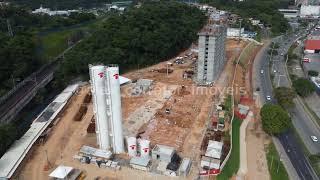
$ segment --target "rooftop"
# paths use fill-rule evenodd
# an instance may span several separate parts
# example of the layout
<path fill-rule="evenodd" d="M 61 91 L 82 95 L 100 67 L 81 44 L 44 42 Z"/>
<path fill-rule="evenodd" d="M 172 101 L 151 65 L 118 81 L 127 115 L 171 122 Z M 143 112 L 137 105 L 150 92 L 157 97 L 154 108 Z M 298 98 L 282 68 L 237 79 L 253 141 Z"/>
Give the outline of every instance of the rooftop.
<path fill-rule="evenodd" d="M 73 170 L 73 168 L 68 166 L 58 166 L 54 171 L 49 174 L 49 177 L 63 179 L 67 177 L 69 173 Z"/>
<path fill-rule="evenodd" d="M 169 155 L 169 156 L 173 154 L 175 150 L 173 147 L 171 147 L 163 145 L 157 145 L 153 148 L 152 152 L 157 152 L 161 154 L 165 154 Z"/>
<path fill-rule="evenodd" d="M 131 157 L 130 164 L 133 164 L 146 167 L 146 165 L 147 167 L 150 161 L 150 158 L 146 157 L 133 157 L 132 159 Z"/>
<path fill-rule="evenodd" d="M 320 47 L 320 40 L 306 40 L 305 45 L 305 49 L 308 50 L 317 50 L 318 49 L 319 51 Z"/>
<path fill-rule="evenodd" d="M 68 100 L 78 88 L 79 84 L 74 84 L 76 85 L 71 85 L 66 88 L 61 94 L 56 97 L 54 101 L 47 106 L 39 115 L 34 121 L 29 129 L 20 139 L 15 141 L 13 145 L 11 145 L 10 149 L 1 157 L 0 162 L 0 178 L 10 178 L 18 167 L 21 162 L 38 138 L 46 129 L 52 121 L 62 109 L 66 104 Z"/>
<path fill-rule="evenodd" d="M 198 35 L 202 35 L 206 36 L 207 35 L 216 36 L 220 36 L 222 32 L 224 32 L 226 28 L 222 25 L 213 24 L 209 25 L 208 25 L 203 28 L 198 34 Z"/>
<path fill-rule="evenodd" d="M 220 159 L 223 145 L 223 143 L 221 142 L 210 140 L 209 141 L 205 155 L 205 156 L 210 157 L 217 158 L 215 159 Z"/>
<path fill-rule="evenodd" d="M 111 159 L 110 158 L 112 154 L 110 151 L 99 149 L 88 146 L 85 146 L 85 145 L 81 147 L 80 152 L 81 153 L 91 156 L 99 157 L 107 159 Z"/>

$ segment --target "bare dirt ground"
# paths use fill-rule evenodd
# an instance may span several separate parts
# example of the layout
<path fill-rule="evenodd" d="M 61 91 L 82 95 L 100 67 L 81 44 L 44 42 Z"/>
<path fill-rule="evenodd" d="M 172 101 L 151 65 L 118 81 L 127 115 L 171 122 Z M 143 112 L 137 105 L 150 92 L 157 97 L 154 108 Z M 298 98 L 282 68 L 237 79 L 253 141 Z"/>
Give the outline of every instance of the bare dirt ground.
<path fill-rule="evenodd" d="M 234 67 L 233 62 L 239 55 L 246 42 L 237 43 L 237 41 L 227 40 L 227 57 L 228 61 L 224 71 L 214 87 L 196 87 L 191 79 L 182 79 L 183 71 L 192 69 L 194 61 L 190 57 L 185 64 L 179 65 L 175 64 L 169 68 L 174 70 L 168 76 L 164 73 L 155 72 L 154 69 L 166 68 L 168 61 L 142 69 L 124 74 L 124 76 L 133 79 L 143 78 L 154 80 L 154 84 L 149 92 L 141 96 L 130 96 L 129 86 L 122 87 L 122 98 L 123 126 L 125 132 L 135 134 L 139 134 L 143 137 L 151 140 L 152 145 L 159 143 L 175 147 L 183 157 L 191 157 L 194 162 L 190 178 L 192 179 L 198 175 L 197 162 L 200 156 L 200 150 L 201 142 L 208 118 L 213 102 L 213 95 L 220 92 L 216 89 L 228 86 L 233 76 Z M 79 150 L 82 145 L 87 145 L 96 147 L 96 140 L 94 135 L 87 135 L 86 130 L 93 116 L 92 108 L 92 104 L 88 105 L 88 110 L 82 121 L 73 121 L 72 118 L 78 109 L 86 94 L 91 89 L 85 86 L 71 102 L 61 117 L 60 121 L 57 125 L 53 127 L 51 134 L 43 145 L 39 145 L 23 167 L 19 176 L 24 179 L 29 179 L 38 180 L 47 179 L 49 173 L 57 166 L 62 164 L 75 167 L 86 171 L 87 175 L 87 179 L 94 179 L 96 176 L 122 179 L 153 179 L 155 175 L 131 169 L 123 166 L 120 171 L 115 171 L 108 169 L 101 169 L 93 165 L 82 164 L 72 158 Z M 167 177 L 156 175 L 158 179 L 170 179 Z M 132 122 L 134 118 L 141 119 L 141 122 Z M 170 108 L 170 114 L 165 113 L 166 108 Z M 169 98 L 164 98 L 166 93 L 170 94 Z M 189 51 L 181 53 L 181 56 L 189 52 Z M 181 88 L 183 84 L 186 88 Z M 173 62 L 172 58 L 169 62 Z"/>
<path fill-rule="evenodd" d="M 255 120 L 254 122 L 250 122 L 247 127 L 246 135 L 247 149 L 247 156 L 248 172 L 246 176 L 246 179 L 251 180 L 261 179 L 262 180 L 268 180 L 270 179 L 267 162 L 266 157 L 266 153 L 265 151 L 266 147 L 270 141 L 270 140 L 263 130 L 262 131 L 261 122 L 258 121 L 260 120 Z"/>

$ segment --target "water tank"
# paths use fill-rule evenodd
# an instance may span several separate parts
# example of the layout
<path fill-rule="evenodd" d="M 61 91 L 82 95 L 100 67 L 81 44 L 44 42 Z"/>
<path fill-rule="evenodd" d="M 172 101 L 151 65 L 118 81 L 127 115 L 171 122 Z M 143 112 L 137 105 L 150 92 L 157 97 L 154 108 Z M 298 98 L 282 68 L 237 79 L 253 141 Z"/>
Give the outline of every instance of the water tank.
<path fill-rule="evenodd" d="M 141 157 L 148 157 L 150 154 L 150 142 L 151 141 L 142 139 L 139 141 L 140 151 Z"/>
<path fill-rule="evenodd" d="M 137 139 L 134 137 L 129 137 L 127 138 L 127 142 L 128 148 L 127 146 L 128 151 L 128 155 L 131 157 L 133 157 L 137 155 Z"/>

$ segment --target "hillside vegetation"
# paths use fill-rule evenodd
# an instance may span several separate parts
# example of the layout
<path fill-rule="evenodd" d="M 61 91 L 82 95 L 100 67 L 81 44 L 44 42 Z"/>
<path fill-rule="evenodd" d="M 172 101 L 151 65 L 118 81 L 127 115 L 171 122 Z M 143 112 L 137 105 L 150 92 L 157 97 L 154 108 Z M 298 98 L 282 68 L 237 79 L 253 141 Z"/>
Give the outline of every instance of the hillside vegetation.
<path fill-rule="evenodd" d="M 288 30 L 289 26 L 287 21 L 284 17 L 278 10 L 278 8 L 285 7 L 290 3 L 288 0 L 246 0 L 241 2 L 232 0 L 202 0 L 199 2 L 207 3 L 213 6 L 218 8 L 230 11 L 239 15 L 244 19 L 253 18 L 261 20 L 264 24 L 271 27 L 271 32 L 275 35 L 286 32 Z"/>
<path fill-rule="evenodd" d="M 82 75 L 88 76 L 88 64 L 92 63 L 119 64 L 121 70 L 126 70 L 132 68 L 154 64 L 173 56 L 182 50 L 190 46 L 193 41 L 197 39 L 197 32 L 206 23 L 206 17 L 201 11 L 194 7 L 191 7 L 185 4 L 176 2 L 150 2 L 145 4 L 138 8 L 133 8 L 121 15 L 111 15 L 104 23 L 100 29 L 90 37 L 83 41 L 66 55 L 62 65 L 61 78 L 66 82 L 66 78 Z"/>
<path fill-rule="evenodd" d="M 2 96 L 15 86 L 17 84 L 33 72 L 39 69 L 42 64 L 59 53 L 53 51 L 50 57 L 45 60 L 42 52 L 52 50 L 51 46 L 49 46 L 49 50 L 38 48 L 42 46 L 47 47 L 46 45 L 54 45 L 54 41 L 49 41 L 39 42 L 38 33 L 45 31 L 54 31 L 60 28 L 66 28 L 80 24 L 93 21 L 96 19 L 94 15 L 90 13 L 72 13 L 69 17 L 59 16 L 38 15 L 30 13 L 30 9 L 15 5 L 4 6 L 0 6 L 0 65 L 1 63 L 0 72 L 0 96 Z M 77 40 L 77 34 L 73 35 L 71 29 L 69 35 L 61 40 L 67 42 L 67 40 L 73 41 Z M 8 20 L 12 30 L 13 37 L 9 36 L 7 24 Z M 59 49 L 59 52 L 63 51 L 67 46 L 63 46 L 64 49 Z M 50 32 L 46 33 L 50 35 Z"/>

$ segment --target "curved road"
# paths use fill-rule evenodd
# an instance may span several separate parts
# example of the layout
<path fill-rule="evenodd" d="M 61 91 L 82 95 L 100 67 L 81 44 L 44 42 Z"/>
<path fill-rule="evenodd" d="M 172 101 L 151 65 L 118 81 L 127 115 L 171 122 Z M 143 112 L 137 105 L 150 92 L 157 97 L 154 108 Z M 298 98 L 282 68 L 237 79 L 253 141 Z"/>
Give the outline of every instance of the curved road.
<path fill-rule="evenodd" d="M 285 38 L 278 37 L 271 40 L 275 42 L 279 42 L 280 47 L 279 48 L 279 55 L 274 57 L 275 62 L 271 63 L 270 61 L 271 59 L 267 52 L 269 49 L 264 47 L 261 51 L 259 58 L 260 58 L 259 63 L 257 63 L 256 71 L 255 84 L 256 89 L 259 86 L 261 99 L 263 103 L 276 103 L 276 99 L 267 100 L 266 96 L 272 96 L 273 92 L 273 88 L 272 83 L 270 76 L 270 71 L 275 72 L 274 78 L 275 86 L 290 86 L 289 82 L 286 76 L 285 65 L 284 57 L 280 55 L 282 53 L 286 54 L 287 51 L 296 38 L 297 36 L 293 35 Z M 320 179 L 316 175 L 307 159 L 303 153 L 299 144 L 296 140 L 292 132 L 287 132 L 282 134 L 277 137 L 281 143 L 284 149 L 299 177 L 298 179 L 308 180 L 315 179 Z M 308 124 L 313 123 L 308 119 L 306 119 L 307 116 L 304 111 L 299 111 L 293 115 L 300 114 L 292 117 L 294 126 L 298 129 L 302 127 L 307 129 L 302 130 L 304 134 L 308 134 L 310 131 Z M 318 151 L 320 150 L 316 144 L 310 144 L 310 146 L 313 150 Z M 301 110 L 298 103 L 298 110 Z M 310 142 L 310 139 L 304 139 L 304 141 L 309 140 Z M 305 137 L 310 135 L 305 135 Z M 270 42 L 267 44 L 270 45 Z"/>

